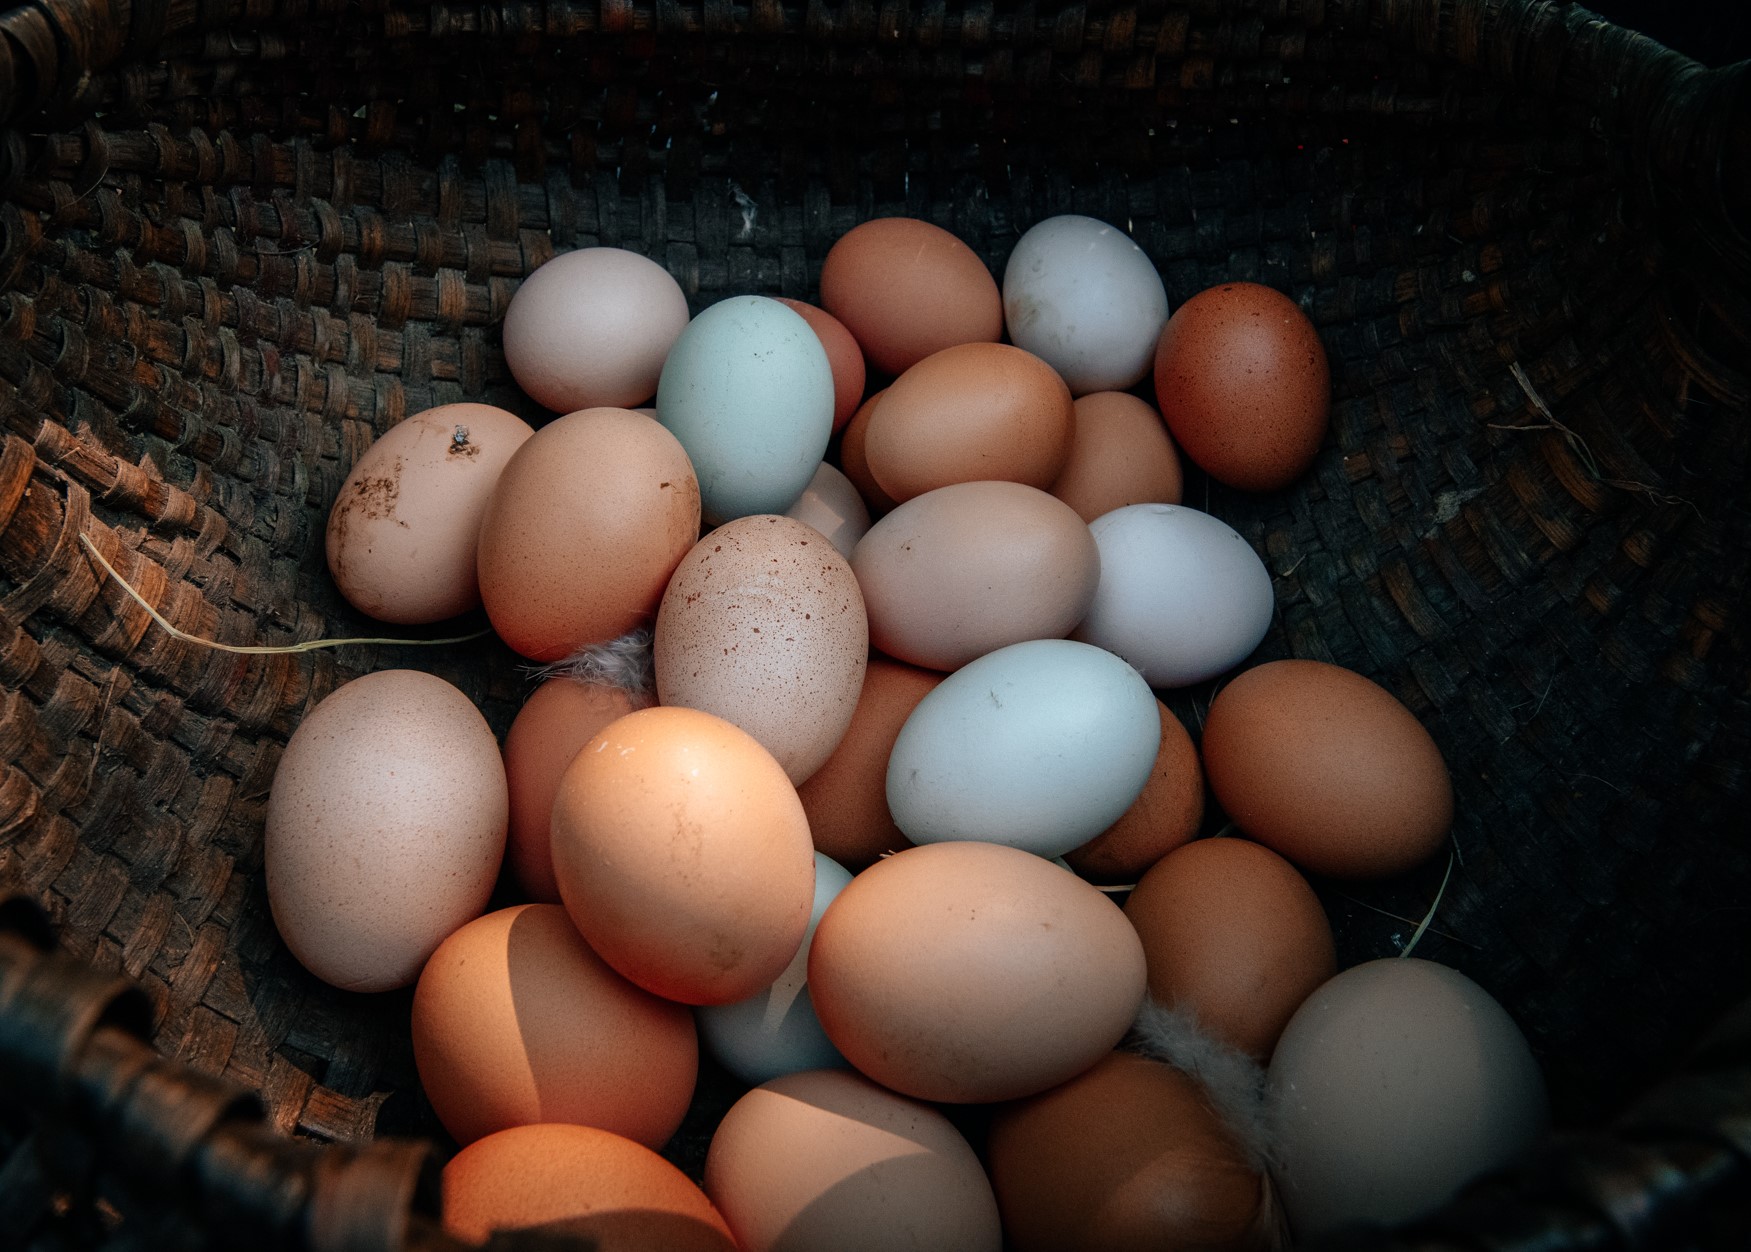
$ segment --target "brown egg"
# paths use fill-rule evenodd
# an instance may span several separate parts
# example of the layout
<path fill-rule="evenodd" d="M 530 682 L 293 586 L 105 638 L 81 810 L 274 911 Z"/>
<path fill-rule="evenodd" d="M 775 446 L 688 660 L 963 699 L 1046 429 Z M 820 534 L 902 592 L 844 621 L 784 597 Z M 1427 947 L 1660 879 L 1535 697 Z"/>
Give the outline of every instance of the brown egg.
<path fill-rule="evenodd" d="M 845 1070 L 817 1070 L 781 1076 L 749 1091 L 726 1113 L 713 1137 L 705 1167 L 705 1189 L 728 1222 L 744 1252 L 802 1252 L 831 1249 L 835 1252 L 996 1252 L 1002 1246 L 997 1207 L 983 1169 L 969 1144 L 941 1113 Z"/>
<path fill-rule="evenodd" d="M 1161 857 L 1193 839 L 1202 821 L 1204 810 L 1204 782 L 1197 752 L 1187 731 L 1166 705 L 1157 700 L 1161 726 L 1161 741 L 1153 769 L 1140 796 L 1112 827 L 1081 847 L 1066 854 L 1064 860 L 1083 877 L 1101 884 L 1131 884 Z"/>
<path fill-rule="evenodd" d="M 1329 923 L 1316 894 L 1292 865 L 1265 847 L 1241 839 L 1213 837 L 1173 850 L 1147 871 L 1123 908 L 1141 938 L 1148 966 L 1150 994 L 1163 1005 L 1192 1011 L 1205 1032 L 1264 1063 L 1290 1017 L 1312 991 L 1336 972 L 1335 946 Z"/>
<path fill-rule="evenodd" d="M 567 911 L 589 944 L 621 974 L 656 994 L 688 1004 L 722 1004 L 746 998 L 774 981 L 795 955 L 810 919 L 815 884 L 814 853 L 801 803 L 779 763 L 745 731 L 711 714 L 685 708 L 654 706 L 614 721 L 577 755 L 563 776 L 553 809 L 553 865 Z"/>
<path fill-rule="evenodd" d="M 909 368 L 890 386 L 869 418 L 863 450 L 871 473 L 886 495 L 899 503 L 951 483 L 990 480 L 1018 481 L 1044 490 L 1051 487 L 1064 466 L 1071 447 L 1075 411 L 1068 386 L 1043 360 L 1008 344 L 967 343 L 936 352 Z"/>
<path fill-rule="evenodd" d="M 659 1149 L 677 1130 L 691 1100 L 698 1069 L 697 1035 L 688 1009 L 639 989 L 609 968 L 581 939 L 561 906 L 529 903 L 496 911 L 459 928 L 437 948 L 420 975 L 413 1000 L 411 1034 L 421 1084 L 446 1130 L 462 1144 L 509 1127 L 544 1122 L 580 1123 L 608 1130 Z"/>
<path fill-rule="evenodd" d="M 1118 508 L 1137 503 L 1180 504 L 1183 496 L 1183 476 L 1178 454 L 1158 413 L 1144 401 L 1125 392 L 1097 392 L 1075 399 L 1074 436 L 1069 456 L 1049 491 L 1072 507 L 1088 522 Z"/>
<path fill-rule="evenodd" d="M 670 574 L 698 537 L 701 511 L 698 483 L 681 443 L 657 421 L 622 409 L 592 408 L 569 414 L 546 425 L 523 445 L 506 466 L 481 522 L 478 566 L 482 598 L 495 632 L 514 650 L 536 661 L 556 661 L 584 646 L 613 639 L 652 619 Z"/>
<path fill-rule="evenodd" d="M 988 1166 L 1001 1211 L 1007 1246 L 1013 1252 L 1264 1252 L 1281 1246 L 1277 1211 L 1268 1180 L 1216 1114 L 1197 1082 L 1168 1064 L 1117 1051 L 1086 1072 L 1057 1088 L 997 1111 L 987 1141 Z"/>
<path fill-rule="evenodd" d="M 1247 491 L 1271 491 L 1286 486 L 1309 468 L 1327 430 L 1331 397 L 1330 369 L 1317 330 L 1295 302 L 1272 288 L 1238 281 L 1209 289 L 1182 304 L 1169 319 L 1157 347 L 1153 371 L 1158 405 L 1181 451 L 1219 481 Z"/>
<path fill-rule="evenodd" d="M 1089 528 L 1070 507 L 1034 487 L 1008 482 L 970 482 L 943 487 L 905 502 L 873 525 L 853 551 L 852 566 L 864 594 L 872 644 L 886 654 L 916 665 L 948 672 L 997 648 L 1033 639 L 1066 637 L 1086 615 L 1100 579 L 1099 552 Z"/>
<path fill-rule="evenodd" d="M 533 433 L 528 424 L 507 411 L 480 403 L 440 406 L 406 418 L 375 441 L 353 465 L 329 513 L 325 557 L 338 588 L 354 607 L 378 620 L 404 624 L 434 623 L 480 605 L 475 547 L 481 518 L 506 462 Z"/>
<path fill-rule="evenodd" d="M 893 510 L 896 503 L 881 488 L 869 471 L 865 444 L 869 421 L 877 403 L 887 393 L 885 388 L 876 392 L 863 402 L 844 429 L 840 449 L 841 469 L 857 489 L 874 516 Z"/>
<path fill-rule="evenodd" d="M 849 330 L 836 318 L 825 310 L 798 300 L 776 297 L 801 316 L 815 332 L 827 354 L 834 381 L 835 400 L 833 428 L 836 432 L 848 423 L 862 401 L 866 378 L 866 368 L 862 351 Z"/>
<path fill-rule="evenodd" d="M 953 840 L 910 848 L 879 861 L 854 878 L 828 907 L 812 939 L 808 980 L 817 1016 L 835 1046 L 858 1070 L 896 1091 L 937 1102 L 988 1102 L 1030 1095 L 1072 1077 L 1104 1056 L 1128 1031 L 1144 995 L 1145 969 L 1140 942 L 1120 910 L 1099 891 L 1049 860 L 1003 845 Z"/>
<path fill-rule="evenodd" d="M 736 1244 L 724 1220 L 704 1194 L 685 1174 L 648 1148 L 607 1131 L 585 1126 L 542 1124 L 505 1130 L 468 1145 L 443 1168 L 442 1181 L 444 1228 L 453 1236 L 481 1244 L 496 1230 L 516 1230 L 536 1226 L 582 1240 L 599 1252 L 736 1252 Z"/>
<path fill-rule="evenodd" d="M 659 703 L 710 712 L 746 730 L 776 758 L 794 785 L 803 782 L 829 757 L 850 724 L 864 677 L 868 648 L 867 621 L 860 589 L 848 563 L 821 533 L 805 523 L 782 515 L 756 515 L 736 519 L 710 532 L 680 561 L 663 596 L 652 643 Z"/>
<path fill-rule="evenodd" d="M 821 304 L 848 328 L 875 369 L 895 376 L 932 353 L 965 342 L 996 342 L 1002 335 L 1002 302 L 997 283 L 977 253 L 947 230 L 917 219 L 898 217 L 867 221 L 849 231 L 832 246 L 824 260 L 820 280 Z"/>
<path fill-rule="evenodd" d="M 578 681 L 564 676 L 548 679 L 532 693 L 510 726 L 502 748 L 511 804 L 506 858 L 520 887 L 534 900 L 556 904 L 561 901 L 551 862 L 551 812 L 561 775 L 579 750 L 611 721 L 649 703 L 619 687 Z"/>
<path fill-rule="evenodd" d="M 1338 666 L 1310 660 L 1282 660 L 1246 670 L 1219 690 L 1206 719 L 1201 749 L 1211 791 L 1239 829 L 1307 871 L 1343 877 L 1384 877 L 1410 868 L 1434 854 L 1447 835 L 1454 814 L 1451 781 L 1439 748 L 1413 714 L 1391 694 L 1362 675 Z"/>
<path fill-rule="evenodd" d="M 870 656 L 859 698 L 849 728 L 828 760 L 798 789 L 816 849 L 855 873 L 885 853 L 913 846 L 894 823 L 887 804 L 886 779 L 889 758 L 903 723 L 924 696 L 942 681 L 943 675 L 877 655 Z"/>

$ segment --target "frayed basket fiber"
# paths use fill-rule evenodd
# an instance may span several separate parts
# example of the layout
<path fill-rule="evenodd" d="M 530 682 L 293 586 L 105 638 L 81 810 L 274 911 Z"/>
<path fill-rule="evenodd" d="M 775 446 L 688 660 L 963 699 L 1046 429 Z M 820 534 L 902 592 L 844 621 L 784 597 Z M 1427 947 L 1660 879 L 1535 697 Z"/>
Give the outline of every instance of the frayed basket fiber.
<path fill-rule="evenodd" d="M 1333 428 L 1311 472 L 1286 491 L 1250 497 L 1195 479 L 1187 496 L 1245 534 L 1271 570 L 1280 612 L 1259 657 L 1325 658 L 1370 675 L 1417 712 L 1444 751 L 1456 784 L 1455 872 L 1417 953 L 1461 968 L 1490 990 L 1523 1026 L 1549 1078 L 1560 1132 L 1534 1161 L 1378 1247 L 1528 1249 L 1745 1247 L 1751 1120 L 1751 1020 L 1729 1013 L 1751 990 L 1751 788 L 1751 82 L 1745 64 L 1714 71 L 1556 0 L 1216 0 L 1000 4 L 981 0 L 638 0 L 398 3 L 387 0 L 35 0 L 0 11 L 0 890 L 16 897 L 0 947 L 0 1244 L 21 1249 L 191 1247 L 362 1249 L 437 1246 L 431 1118 L 412 1068 L 407 995 L 351 996 L 308 976 L 277 939 L 264 899 L 260 833 L 274 765 L 303 713 L 344 680 L 381 667 L 426 667 L 461 686 L 502 733 L 528 686 L 518 660 L 496 642 L 262 656 L 220 654 L 167 636 L 89 558 L 83 536 L 179 629 L 237 645 L 380 633 L 341 601 L 322 563 L 326 512 L 349 466 L 378 434 L 424 407 L 475 398 L 538 417 L 507 374 L 497 328 L 520 278 L 558 251 L 609 243 L 658 259 L 698 308 L 736 292 L 812 298 L 827 247 L 860 220 L 903 213 L 942 224 L 998 268 L 1021 231 L 1053 213 L 1087 213 L 1126 228 L 1160 268 L 1173 303 L 1223 279 L 1253 279 L 1292 294 L 1318 326 L 1334 368 Z M 1346 963 L 1399 951 L 1441 882 L 1437 866 L 1375 887 L 1320 884 Z M 671 1151 L 693 1169 L 725 1100 L 706 1093 Z M 1208 689 L 1175 697 L 1193 727 Z"/>

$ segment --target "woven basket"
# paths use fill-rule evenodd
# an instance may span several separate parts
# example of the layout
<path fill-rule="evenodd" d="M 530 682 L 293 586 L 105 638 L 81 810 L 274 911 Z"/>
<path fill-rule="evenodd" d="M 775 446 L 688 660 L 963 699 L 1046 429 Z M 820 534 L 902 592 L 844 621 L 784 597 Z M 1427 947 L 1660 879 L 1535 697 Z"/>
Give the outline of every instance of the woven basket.
<path fill-rule="evenodd" d="M 697 309 L 734 292 L 811 297 L 827 247 L 859 220 L 903 213 L 947 226 L 999 268 L 1020 231 L 1052 213 L 1084 212 L 1127 228 L 1160 267 L 1172 302 L 1225 278 L 1263 281 L 1295 296 L 1321 330 L 1334 369 L 1333 429 L 1310 474 L 1281 494 L 1247 497 L 1194 478 L 1187 498 L 1240 528 L 1272 571 L 1280 613 L 1259 657 L 1325 658 L 1375 677 L 1422 717 L 1450 762 L 1457 794 L 1454 875 L 1418 953 L 1471 973 L 1520 1021 L 1547 1071 L 1562 1133 L 1532 1166 L 1481 1188 L 1405 1247 L 1676 1247 L 1737 1230 L 1751 1149 L 1751 1028 L 1743 1019 L 1652 1097 L 1645 1094 L 1751 986 L 1751 850 L 1738 829 L 1751 759 L 1751 382 L 1751 101 L 1745 65 L 1712 72 L 1569 4 L 1523 0 L 1213 0 L 997 5 L 987 0 L 629 0 L 399 4 L 379 0 L 36 0 L 0 20 L 0 776 L 0 890 L 39 902 L 77 966 L 43 955 L 20 920 L 0 951 L 0 1245 L 385 1247 L 432 1241 L 431 1153 L 374 1136 L 441 1137 L 410 1063 L 407 994 L 351 996 L 309 977 L 278 941 L 264 900 L 260 830 L 275 763 L 303 713 L 341 682 L 379 667 L 427 667 L 461 686 L 502 734 L 529 683 L 516 658 L 492 641 L 438 651 L 384 646 L 285 657 L 222 654 L 169 637 L 89 559 L 83 535 L 180 630 L 239 645 L 380 632 L 341 601 L 322 563 L 325 513 L 350 464 L 380 432 L 426 406 L 474 398 L 540 417 L 508 378 L 497 328 L 519 279 L 555 252 L 598 243 L 631 247 L 666 264 Z M 1346 962 L 1398 952 L 1435 894 L 1445 863 L 1377 886 L 1320 884 Z M 693 1170 L 732 1089 L 710 1082 L 670 1153 Z M 1208 689 L 1170 701 L 1194 729 Z"/>

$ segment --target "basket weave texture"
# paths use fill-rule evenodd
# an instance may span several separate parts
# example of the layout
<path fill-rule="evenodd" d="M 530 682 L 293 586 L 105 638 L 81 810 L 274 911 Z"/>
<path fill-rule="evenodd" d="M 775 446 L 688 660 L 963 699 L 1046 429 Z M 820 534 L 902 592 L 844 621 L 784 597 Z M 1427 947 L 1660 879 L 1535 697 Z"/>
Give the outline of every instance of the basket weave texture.
<path fill-rule="evenodd" d="M 412 1071 L 405 994 L 350 996 L 309 977 L 277 940 L 263 896 L 260 829 L 275 763 L 302 714 L 343 681 L 380 667 L 426 667 L 461 686 L 501 734 L 529 685 L 516 657 L 492 641 L 438 652 L 380 647 L 288 656 L 230 656 L 171 639 L 89 560 L 83 535 L 179 629 L 238 645 L 382 632 L 342 602 L 322 565 L 326 512 L 349 466 L 379 433 L 422 408 L 470 398 L 542 417 L 509 380 L 496 328 L 521 277 L 559 250 L 608 243 L 654 256 L 679 279 L 693 307 L 744 291 L 812 298 L 825 250 L 857 221 L 904 213 L 945 225 L 1000 269 L 1019 232 L 1052 213 L 1083 212 L 1127 228 L 1160 268 L 1173 304 L 1218 281 L 1249 278 L 1291 293 L 1319 326 L 1335 371 L 1332 431 L 1311 473 L 1287 491 L 1252 498 L 1194 479 L 1189 495 L 1252 541 L 1274 577 L 1279 617 L 1258 656 L 1329 659 L 1376 678 L 1422 718 L 1450 762 L 1457 794 L 1453 877 L 1418 953 L 1465 970 L 1500 998 L 1534 1043 L 1565 1125 L 1602 1124 L 1751 988 L 1751 851 L 1740 834 L 1751 751 L 1751 380 L 1751 100 L 1744 65 L 1712 72 L 1569 4 L 1524 0 L 1271 0 L 1009 5 L 954 0 L 393 4 L 380 0 L 39 0 L 0 19 L 0 889 L 40 901 L 72 954 L 143 985 L 162 1054 L 259 1092 L 274 1128 L 350 1143 L 385 1130 L 437 1133 Z M 1440 883 L 1444 862 L 1388 884 L 1321 884 L 1345 963 L 1398 951 Z M 674 1150 L 695 1166 L 716 1111 L 704 1100 Z M 1190 728 L 1211 696 L 1203 687 L 1169 700 Z"/>

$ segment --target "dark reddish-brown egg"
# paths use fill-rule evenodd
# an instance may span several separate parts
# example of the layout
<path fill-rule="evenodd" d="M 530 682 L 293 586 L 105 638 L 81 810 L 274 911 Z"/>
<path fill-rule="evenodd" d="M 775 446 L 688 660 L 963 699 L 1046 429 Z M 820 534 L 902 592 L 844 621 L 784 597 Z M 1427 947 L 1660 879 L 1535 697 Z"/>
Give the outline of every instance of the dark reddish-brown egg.
<path fill-rule="evenodd" d="M 1144 401 L 1123 391 L 1090 393 L 1075 400 L 1074 434 L 1070 454 L 1049 492 L 1075 509 L 1088 523 L 1117 508 L 1140 503 L 1180 504 L 1183 493 L 1183 477 L 1179 456 L 1159 414 Z"/>
<path fill-rule="evenodd" d="M 1311 321 L 1293 300 L 1269 287 L 1237 281 L 1208 289 L 1182 304 L 1169 319 L 1157 347 L 1154 369 L 1157 403 L 1181 451 L 1220 482 L 1248 491 L 1272 491 L 1286 486 L 1309 468 L 1328 427 L 1331 395 L 1330 371 L 1324 348 Z"/>
<path fill-rule="evenodd" d="M 866 368 L 861 348 L 849 330 L 836 318 L 825 310 L 798 300 L 778 297 L 779 301 L 803 317 L 820 340 L 827 354 L 834 381 L 835 400 L 833 428 L 836 432 L 848 423 L 862 400 L 866 379 Z"/>
<path fill-rule="evenodd" d="M 1157 701 L 1162 733 L 1156 762 L 1141 795 L 1113 826 L 1083 846 L 1066 854 L 1065 861 L 1086 879 L 1103 884 L 1132 883 L 1160 858 L 1194 838 L 1204 814 L 1204 781 L 1196 749 L 1188 732 L 1167 706 Z"/>
<path fill-rule="evenodd" d="M 1453 818 L 1452 782 L 1438 746 L 1413 714 L 1388 691 L 1358 673 L 1316 660 L 1281 660 L 1244 671 L 1219 690 L 1206 719 L 1201 751 L 1213 795 L 1241 830 L 1305 870 L 1342 877 L 1381 877 L 1405 871 L 1432 855 L 1446 837 Z"/>
<path fill-rule="evenodd" d="M 1165 1005 L 1191 1011 L 1206 1032 L 1264 1062 L 1286 1023 L 1309 994 L 1336 971 L 1335 947 L 1329 923 L 1316 895 L 1292 865 L 1263 846 L 1242 839 L 1216 838 L 1193 842 L 1168 853 L 1144 875 L 1123 906 L 1143 943 L 1152 997 Z"/>
<path fill-rule="evenodd" d="M 867 221 L 841 236 L 824 259 L 820 282 L 822 305 L 848 328 L 875 369 L 895 376 L 932 353 L 961 343 L 999 341 L 1003 328 L 1001 296 L 996 281 L 977 253 L 950 232 L 917 218 L 893 217 Z"/>

